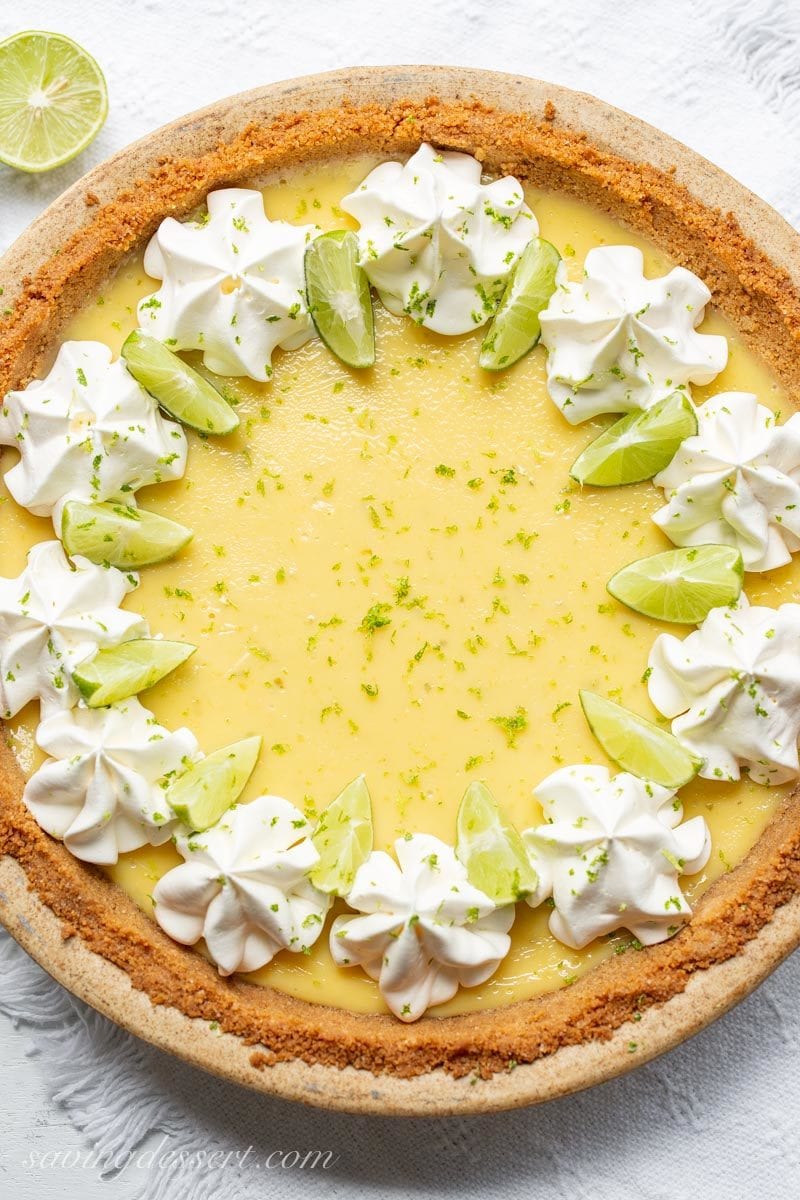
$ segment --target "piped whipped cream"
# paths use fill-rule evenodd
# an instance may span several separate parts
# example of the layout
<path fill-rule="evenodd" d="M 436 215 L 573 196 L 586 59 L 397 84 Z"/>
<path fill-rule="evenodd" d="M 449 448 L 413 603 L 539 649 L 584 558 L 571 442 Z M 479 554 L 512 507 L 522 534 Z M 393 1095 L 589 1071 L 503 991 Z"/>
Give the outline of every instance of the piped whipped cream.
<path fill-rule="evenodd" d="M 752 780 L 762 784 L 781 784 L 799 776 L 798 741 L 800 734 L 800 604 L 786 603 L 777 609 L 750 605 L 742 595 L 736 608 L 723 607 L 712 610 L 699 628 L 682 640 L 670 634 L 659 635 L 649 657 L 648 688 L 651 700 L 662 714 L 673 719 L 672 731 L 692 751 L 706 760 L 699 774 L 708 779 L 739 780 L 741 767 L 746 767 Z"/>
<path fill-rule="evenodd" d="M 652 517 L 677 546 L 719 543 L 735 546 L 741 552 L 746 571 L 764 571 L 785 565 L 800 547 L 800 414 L 793 415 L 784 425 L 777 425 L 774 413 L 749 393 L 718 393 L 697 409 L 698 433 L 684 441 L 669 466 L 655 477 L 654 483 L 665 491 L 667 504 Z"/>
<path fill-rule="evenodd" d="M 37 728 L 36 743 L 51 756 L 28 780 L 22 798 L 41 828 L 62 841 L 75 857 L 99 865 L 116 864 L 119 855 L 147 844 L 158 845 L 169 839 L 176 822 L 163 791 L 174 776 L 183 772 L 197 754 L 197 741 L 186 728 L 169 733 L 135 698 L 94 711 L 82 706 L 52 714 Z"/>
<path fill-rule="evenodd" d="M 14 446 L 20 453 L 20 461 L 5 474 L 5 481 L 14 500 L 38 516 L 52 516 L 57 534 L 60 529 L 60 510 L 69 498 L 100 502 L 111 499 L 124 499 L 128 504 L 137 488 L 182 477 L 186 468 L 187 442 L 180 425 L 161 417 L 155 400 L 134 380 L 120 360 L 113 361 L 110 348 L 99 342 L 64 342 L 49 374 L 20 391 L 9 392 L 0 406 L 0 445 Z"/>
<path fill-rule="evenodd" d="M 337 966 L 360 965 L 379 985 L 382 996 L 393 1014 L 408 1023 L 421 1017 L 427 1009 L 451 998 L 461 986 L 474 987 L 490 977 L 511 948 L 508 933 L 514 918 L 514 905 L 496 908 L 492 900 L 469 883 L 466 871 L 451 848 L 433 835 L 415 834 L 395 841 L 396 861 L 383 851 L 373 851 L 357 872 L 346 901 L 362 915 L 343 914 L 334 921 L 330 937 L 331 954 Z"/>
<path fill-rule="evenodd" d="M 682 823 L 682 805 L 673 791 L 623 772 L 612 778 L 606 767 L 579 764 L 556 770 L 533 791 L 543 806 L 546 823 L 525 831 L 522 835 L 540 878 L 538 891 L 527 900 L 534 907 L 550 895 L 555 903 L 549 919 L 550 932 L 562 943 L 579 950 L 598 937 L 626 927 L 643 945 L 655 944 L 673 935 L 692 913 L 681 890 L 678 876 L 699 871 L 709 859 L 710 834 L 702 816 Z"/>
<path fill-rule="evenodd" d="M 359 221 L 360 262 L 390 312 L 411 316 L 417 323 L 442 334 L 462 334 L 484 324 L 492 316 L 519 255 L 538 231 L 537 220 L 524 202 L 523 187 L 513 176 L 483 184 L 481 163 L 467 154 L 437 151 L 424 143 L 406 163 L 386 162 L 373 169 L 356 190 L 341 200 L 341 207 Z"/>
<path fill-rule="evenodd" d="M 119 607 L 125 596 L 138 585 L 138 577 L 110 568 L 100 567 L 81 557 L 68 560 L 59 541 L 47 541 L 32 546 L 25 569 L 17 579 L 0 578 L 0 717 L 12 717 L 29 701 L 40 698 L 45 716 L 53 707 L 68 707 L 77 703 L 78 693 L 70 675 L 73 669 L 99 649 L 147 634 L 147 625 L 142 617 Z"/>
<path fill-rule="evenodd" d="M 144 331 L 177 350 L 202 350 L 205 366 L 222 376 L 246 376 L 264 382 L 272 376 L 271 355 L 277 346 L 287 350 L 299 347 L 315 333 L 305 298 L 304 255 L 307 244 L 319 233 L 318 227 L 270 220 L 265 214 L 262 194 L 258 191 L 232 188 L 210 193 L 207 198 L 207 220 L 182 223 L 172 218 L 164 219 L 147 247 L 143 264 L 148 275 L 162 281 L 160 290 L 139 302 L 138 319 Z"/>
<path fill-rule="evenodd" d="M 586 256 L 582 280 L 568 283 L 564 263 L 559 267 L 560 280 L 547 308 L 540 315 L 543 343 L 548 349 L 547 384 L 549 395 L 570 423 L 576 424 L 604 413 L 621 413 L 647 409 L 678 388 L 685 389 L 689 383 L 708 384 L 727 363 L 727 341 L 723 336 L 701 334 L 696 331 L 711 295 L 705 284 L 689 270 L 678 266 L 662 277 L 646 279 L 640 249 L 625 245 L 593 248 Z"/>
<path fill-rule="evenodd" d="M 309 836 L 308 824 L 302 813 L 286 800 L 275 796 L 262 796 L 249 803 L 232 807 L 219 823 L 206 832 L 178 835 L 175 844 L 186 861 L 163 875 L 154 889 L 155 918 L 168 935 L 182 944 L 193 945 L 202 938 L 221 975 L 253 971 L 268 963 L 281 949 L 304 953 L 320 937 L 331 898 L 310 884 L 307 875 L 320 859 Z"/>

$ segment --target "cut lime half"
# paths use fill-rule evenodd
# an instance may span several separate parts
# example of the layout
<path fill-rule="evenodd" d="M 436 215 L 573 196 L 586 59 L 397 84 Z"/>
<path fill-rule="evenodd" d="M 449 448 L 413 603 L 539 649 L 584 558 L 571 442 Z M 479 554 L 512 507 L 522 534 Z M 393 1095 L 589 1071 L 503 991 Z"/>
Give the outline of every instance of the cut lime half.
<path fill-rule="evenodd" d="M 504 816 L 486 785 L 477 781 L 469 785 L 462 799 L 457 816 L 457 855 L 466 868 L 470 883 L 490 897 L 498 905 L 512 904 L 534 891 L 539 881 L 518 831 Z"/>
<path fill-rule="evenodd" d="M 196 647 L 187 643 L 157 639 L 134 639 L 115 647 L 101 650 L 89 661 L 79 665 L 73 673 L 73 678 L 82 697 L 90 708 L 99 708 L 121 701 L 148 689 L 185 662 L 195 652 Z"/>
<path fill-rule="evenodd" d="M 697 419 L 694 407 L 686 395 L 675 391 L 648 410 L 633 412 L 621 418 L 589 444 L 571 467 L 570 474 L 578 483 L 604 487 L 630 484 L 649 479 L 668 466 L 683 441 L 697 432 Z"/>
<path fill-rule="evenodd" d="M 323 812 L 311 839 L 321 859 L 309 874 L 310 881 L 324 893 L 345 897 L 351 889 L 356 872 L 372 850 L 373 842 L 373 829 L 371 800 L 364 776 L 360 775 L 347 786 Z"/>
<path fill-rule="evenodd" d="M 148 511 L 113 502 L 97 503 L 85 503 L 81 501 L 70 501 L 64 506 L 61 525 L 61 539 L 67 553 L 72 556 L 80 555 L 97 564 L 132 570 L 165 561 L 179 552 L 192 538 L 192 531 L 183 525 Z"/>
<path fill-rule="evenodd" d="M 713 608 L 734 604 L 742 591 L 744 572 L 742 556 L 736 548 L 720 545 L 702 545 L 694 547 L 665 551 L 630 563 L 615 574 L 606 585 L 609 593 L 633 610 L 655 619 L 677 623 L 700 624 Z"/>
<path fill-rule="evenodd" d="M 357 235 L 353 232 L 338 230 L 320 235 L 309 244 L 305 253 L 305 274 L 308 308 L 317 331 L 328 348 L 348 366 L 356 368 L 373 367 L 375 360 L 374 318 L 368 277 L 358 261 L 359 252 Z"/>
<path fill-rule="evenodd" d="M 485 370 L 498 371 L 513 365 L 538 343 L 541 333 L 539 315 L 547 305 L 556 288 L 556 274 L 561 258 L 555 247 L 550 242 L 536 237 L 527 245 L 514 268 L 499 305 L 481 345 L 479 364 Z"/>
<path fill-rule="evenodd" d="M 594 736 L 607 755 L 624 771 L 671 789 L 679 788 L 692 780 L 703 764 L 703 760 L 690 753 L 676 737 L 653 723 L 614 702 L 589 691 L 582 690 L 579 694 L 585 717 Z"/>
<path fill-rule="evenodd" d="M 106 119 L 108 105 L 105 79 L 96 61 L 75 42 L 61 34 L 38 31 L 17 33 L 0 44 L 0 161 L 21 171 L 32 173 L 44 172 L 66 163 L 78 154 L 93 140 Z"/>
<path fill-rule="evenodd" d="M 166 799 L 179 819 L 194 832 L 202 832 L 215 825 L 241 794 L 255 767 L 261 748 L 262 738 L 256 735 L 216 751 L 190 766 L 166 791 Z"/>
<path fill-rule="evenodd" d="M 213 435 L 227 435 L 239 426 L 239 419 L 235 411 L 211 383 L 186 363 L 163 343 L 135 329 L 123 344 L 121 354 L 131 375 L 148 391 L 166 412 L 184 424 L 203 433 Z"/>

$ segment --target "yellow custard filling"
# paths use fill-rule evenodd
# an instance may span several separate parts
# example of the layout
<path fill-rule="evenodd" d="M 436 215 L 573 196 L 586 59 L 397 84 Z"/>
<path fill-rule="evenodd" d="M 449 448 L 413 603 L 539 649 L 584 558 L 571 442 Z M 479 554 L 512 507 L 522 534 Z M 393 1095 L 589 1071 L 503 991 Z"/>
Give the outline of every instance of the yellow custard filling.
<path fill-rule="evenodd" d="M 238 404 L 241 428 L 229 438 L 201 440 L 191 433 L 188 471 L 183 481 L 140 491 L 139 504 L 193 527 L 195 540 L 177 560 L 146 569 L 126 605 L 147 617 L 153 632 L 199 645 L 190 663 L 141 698 L 165 726 L 189 725 L 206 752 L 253 733 L 264 735 L 264 752 L 244 799 L 266 792 L 285 796 L 314 818 L 354 775 L 365 772 L 373 799 L 376 848 L 388 849 L 403 832 L 427 832 L 454 842 L 456 809 L 469 780 L 483 778 L 519 829 L 542 820 L 530 789 L 561 764 L 606 761 L 583 720 L 577 688 L 597 690 L 653 718 L 642 678 L 651 644 L 663 627 L 611 599 L 604 584 L 620 566 L 670 545 L 650 519 L 662 500 L 651 484 L 583 491 L 569 480 L 569 465 L 606 422 L 570 427 L 546 395 L 543 347 L 497 377 L 476 365 L 481 333 L 444 339 L 376 307 L 378 365 L 360 374 L 344 367 L 318 340 L 276 359 L 271 384 L 231 379 L 226 388 Z M 631 940 L 625 933 L 573 952 L 548 934 L 546 909 L 519 905 L 509 954 L 490 981 L 433 1010 L 443 1015 L 506 1004 L 564 985 Z M 690 902 L 751 849 L 786 789 L 698 780 L 682 791 L 686 817 L 705 816 L 714 842 L 709 865 L 683 887 Z M 624 242 L 642 247 L 648 274 L 663 274 L 672 264 L 656 248 L 580 202 L 528 189 L 526 196 L 544 236 L 557 246 L 575 279 L 591 246 Z M 364 1012 L 386 1011 L 376 984 L 360 971 L 334 968 L 324 934 L 307 955 L 282 953 L 251 978 L 301 997 Z M 264 188 L 267 216 L 334 228 L 353 225 L 336 204 L 375 164 L 365 160 L 294 174 Z M 105 341 L 116 353 L 136 322 L 136 302 L 156 288 L 136 258 L 73 321 L 65 337 Z M 711 312 L 701 329 L 729 337 L 730 364 L 709 388 L 693 389 L 697 403 L 720 390 L 750 390 L 776 411 L 788 403 L 775 380 L 724 319 Z M 0 575 L 17 575 L 33 542 L 53 537 L 52 526 L 16 506 L 1 485 Z M 108 873 L 148 912 L 154 882 L 181 858 L 169 845 L 126 854 Z M 792 567 L 745 579 L 750 600 L 773 606 L 796 597 Z M 36 711 L 32 705 L 8 725 L 11 743 L 25 772 L 34 769 Z M 15 453 L 4 450 L 1 470 L 11 467 Z"/>

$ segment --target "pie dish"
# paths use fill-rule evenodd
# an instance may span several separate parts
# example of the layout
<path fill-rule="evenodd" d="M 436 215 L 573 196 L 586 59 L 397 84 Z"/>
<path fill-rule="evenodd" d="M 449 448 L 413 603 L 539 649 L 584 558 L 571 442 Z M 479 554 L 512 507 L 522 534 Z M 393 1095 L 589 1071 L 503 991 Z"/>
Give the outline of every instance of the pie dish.
<path fill-rule="evenodd" d="M 13 754 L 3 752 L 3 918 L 16 938 L 72 990 L 153 1042 L 250 1086 L 328 1106 L 390 1112 L 473 1111 L 533 1102 L 606 1078 L 662 1051 L 713 1018 L 748 990 L 797 943 L 798 817 L 788 788 L 763 815 L 766 829 L 740 865 L 718 877 L 678 936 L 638 952 L 615 954 L 564 987 L 502 1006 L 502 1000 L 405 1025 L 375 1010 L 310 1003 L 283 987 L 222 978 L 209 962 L 173 942 L 101 871 L 84 865 L 41 831 L 19 799 L 23 784 Z M 296 168 L 370 156 L 373 162 L 408 158 L 423 144 L 474 155 L 492 177 L 510 176 L 606 214 L 702 279 L 730 327 L 738 359 L 755 350 L 768 366 L 752 365 L 762 387 L 797 388 L 797 243 L 795 234 L 758 200 L 677 144 L 602 104 L 550 86 L 503 76 L 424 69 L 359 71 L 261 90 L 190 118 L 134 147 L 78 184 L 13 247 L 1 265 L 7 312 L 0 345 L 3 394 L 45 373 L 62 332 L 92 296 L 102 295 L 110 275 L 155 233 L 165 216 L 187 217 L 216 189 L 274 179 Z M 511 703 L 500 727 L 513 743 L 521 706 Z M 456 470 L 443 460 L 442 487 Z M 376 530 L 387 517 L 374 507 Z M 681 479 L 666 488 L 680 497 Z"/>

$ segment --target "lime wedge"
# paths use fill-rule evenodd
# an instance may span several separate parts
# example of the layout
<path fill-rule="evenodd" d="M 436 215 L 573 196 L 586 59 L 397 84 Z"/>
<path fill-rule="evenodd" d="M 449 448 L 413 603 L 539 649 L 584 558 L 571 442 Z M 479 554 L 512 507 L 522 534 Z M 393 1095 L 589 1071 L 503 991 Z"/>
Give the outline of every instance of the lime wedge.
<path fill-rule="evenodd" d="M 0 42 L 0 161 L 21 171 L 38 174 L 64 164 L 81 152 L 94 138 L 106 119 L 108 105 L 105 79 L 95 60 L 71 39 L 59 34 L 28 30 Z"/>
<path fill-rule="evenodd" d="M 239 419 L 234 410 L 211 383 L 155 338 L 136 330 L 128 336 L 122 347 L 121 354 L 131 375 L 151 394 L 165 411 L 184 424 L 206 434 L 223 435 L 233 432 L 239 426 Z"/>
<path fill-rule="evenodd" d="M 373 844 L 373 833 L 371 800 L 364 776 L 360 775 L 347 786 L 323 812 L 311 840 L 321 858 L 308 877 L 312 883 L 323 892 L 344 897 L 351 889 L 356 872 L 369 855 Z"/>
<path fill-rule="evenodd" d="M 742 591 L 744 572 L 742 556 L 735 548 L 719 545 L 703 545 L 694 547 L 665 551 L 631 563 L 616 573 L 606 585 L 609 593 L 635 611 L 656 619 L 675 623 L 700 624 L 712 609 L 734 603 Z"/>
<path fill-rule="evenodd" d="M 192 644 L 156 639 L 134 639 L 113 648 L 101 650 L 89 661 L 80 665 L 73 673 L 73 678 L 82 697 L 90 708 L 99 708 L 121 701 L 148 689 L 185 662 L 197 650 Z"/>
<path fill-rule="evenodd" d="M 108 565 L 123 569 L 136 569 L 165 561 L 179 552 L 192 538 L 192 531 L 176 522 L 148 511 L 112 502 L 98 503 L 86 503 L 79 501 L 68 501 L 64 507 L 61 526 L 61 538 L 66 551 L 70 556 L 81 555 L 99 565 Z"/>
<path fill-rule="evenodd" d="M 368 279 L 358 260 L 358 240 L 354 232 L 338 230 L 320 235 L 309 244 L 305 253 L 305 274 L 308 308 L 318 333 L 328 348 L 347 365 L 356 368 L 372 367 L 375 361 L 375 344 L 373 310 Z"/>
<path fill-rule="evenodd" d="M 550 242 L 535 237 L 525 248 L 513 270 L 497 310 L 482 342 L 479 363 L 486 370 L 497 371 L 507 368 L 519 360 L 538 343 L 541 333 L 539 314 L 547 306 L 556 286 L 556 272 L 561 259 L 557 250 Z"/>
<path fill-rule="evenodd" d="M 239 797 L 254 770 L 261 748 L 262 738 L 256 735 L 216 751 L 192 765 L 170 785 L 166 792 L 166 799 L 180 820 L 193 831 L 202 832 L 215 824 Z"/>
<path fill-rule="evenodd" d="M 531 864 L 520 835 L 513 825 L 505 819 L 491 793 L 484 783 L 476 781 L 469 785 L 460 804 L 457 816 L 457 855 L 466 868 L 470 883 L 490 897 L 498 906 L 514 903 L 535 890 L 538 879 L 536 872 Z"/>
<path fill-rule="evenodd" d="M 676 391 L 649 409 L 628 414 L 619 420 L 588 445 L 572 466 L 570 474 L 578 483 L 604 487 L 629 484 L 649 479 L 669 465 L 683 440 L 697 433 L 697 418 L 692 403 L 685 394 Z"/>
<path fill-rule="evenodd" d="M 618 704 L 586 690 L 579 693 L 585 717 L 593 734 L 607 755 L 625 771 L 668 788 L 677 789 L 692 780 L 704 762 L 694 756 L 670 733 Z"/>

